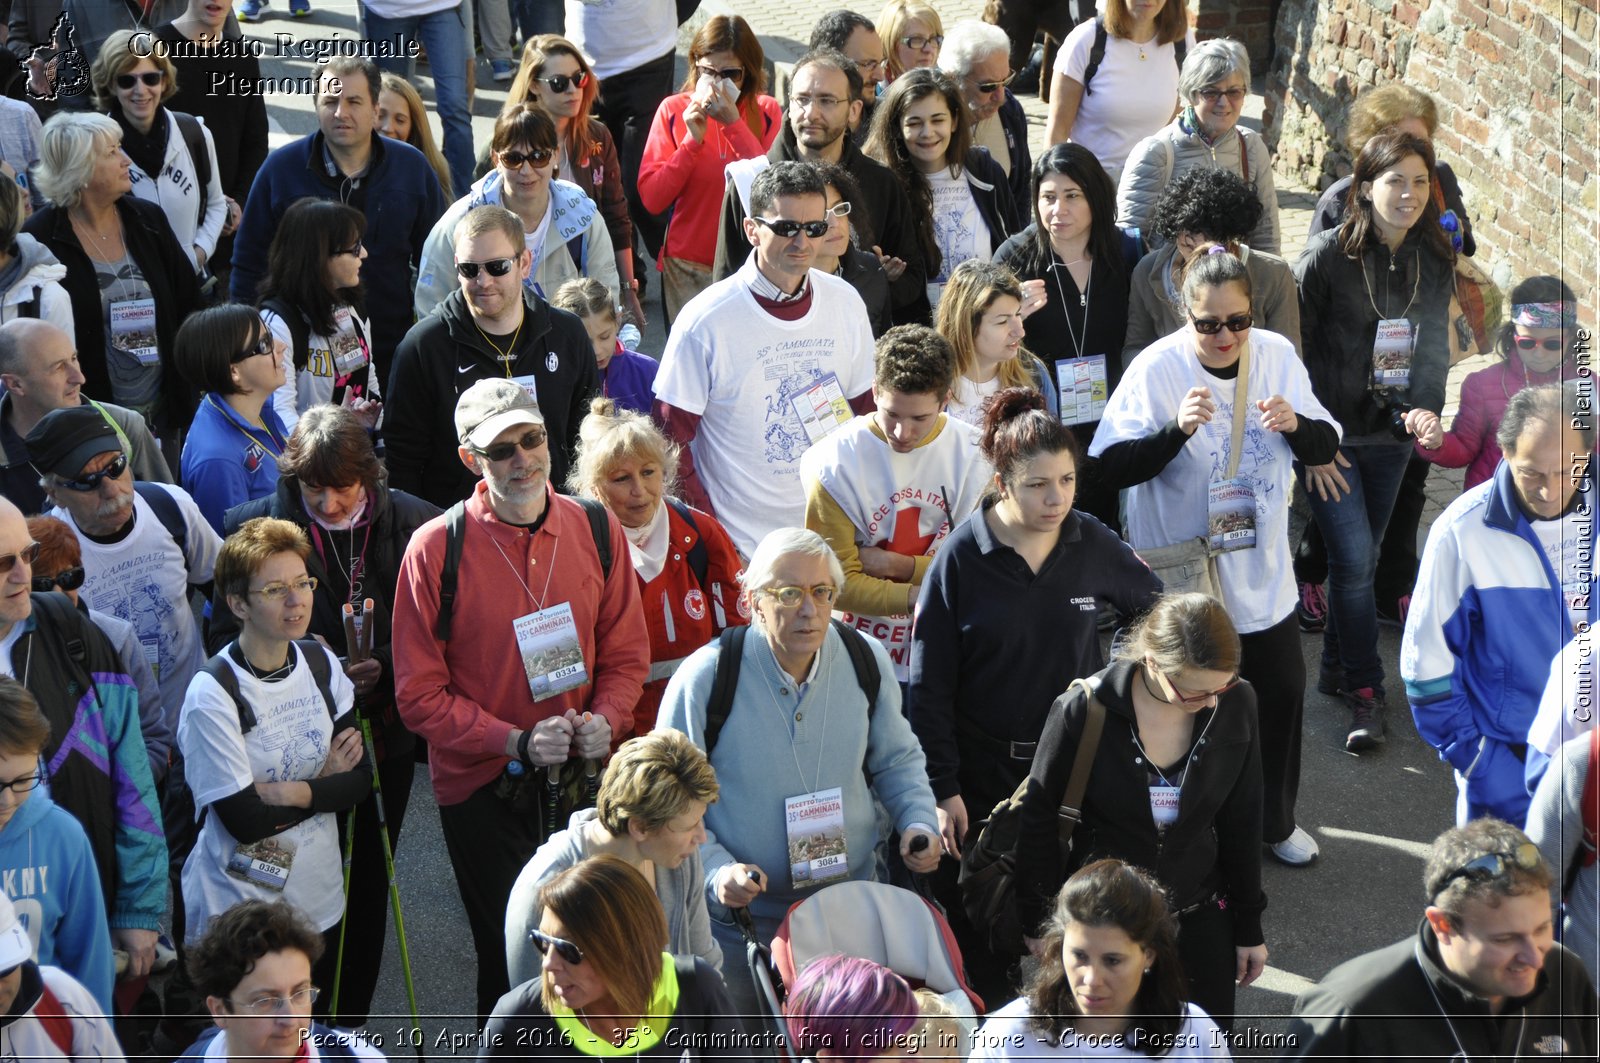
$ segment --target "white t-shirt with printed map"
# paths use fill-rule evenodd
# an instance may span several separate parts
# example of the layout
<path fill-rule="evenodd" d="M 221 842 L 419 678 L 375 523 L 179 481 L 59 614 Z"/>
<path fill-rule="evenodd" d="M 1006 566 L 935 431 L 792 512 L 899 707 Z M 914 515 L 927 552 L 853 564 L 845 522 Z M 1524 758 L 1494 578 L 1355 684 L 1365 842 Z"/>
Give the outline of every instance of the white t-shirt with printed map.
<path fill-rule="evenodd" d="M 688 303 L 673 326 L 655 383 L 656 399 L 701 418 L 691 449 L 697 471 L 717 516 L 746 558 L 767 533 L 781 527 L 804 527 L 805 497 L 799 474 L 799 460 L 808 447 L 854 416 L 847 402 L 872 388 L 874 347 L 868 315 L 862 299 L 849 282 L 811 270 L 812 302 L 806 314 L 793 322 L 778 319 L 758 305 L 751 289 L 757 265 L 753 254 L 737 273 L 711 286 Z"/>
<path fill-rule="evenodd" d="M 306 781 L 317 777 L 328 755 L 334 719 L 298 646 L 290 646 L 296 665 L 283 680 L 263 682 L 224 653 L 237 679 L 242 697 L 256 714 L 256 726 L 242 735 L 238 707 L 208 673 L 196 675 L 184 700 L 177 735 L 198 816 L 213 802 L 237 794 L 256 782 Z M 239 845 L 214 812 L 205 816 L 200 835 L 182 870 L 182 889 L 187 912 L 186 940 L 192 942 L 204 935 L 210 920 L 244 899 L 285 900 L 322 931 L 337 922 L 343 911 L 342 863 L 335 814 L 317 814 L 268 839 L 277 855 L 293 851 L 282 893 L 235 876 L 226 870 Z M 330 651 L 322 650 L 329 658 L 332 691 L 340 717 L 353 705 L 354 687 Z"/>
<path fill-rule="evenodd" d="M 933 196 L 933 224 L 935 240 L 942 254 L 942 264 L 937 276 L 930 279 L 927 288 L 930 305 L 936 308 L 945 285 L 956 267 L 962 262 L 972 259 L 987 261 L 991 258 L 992 243 L 990 231 L 979 210 L 964 171 L 954 177 L 948 167 L 927 176 Z"/>

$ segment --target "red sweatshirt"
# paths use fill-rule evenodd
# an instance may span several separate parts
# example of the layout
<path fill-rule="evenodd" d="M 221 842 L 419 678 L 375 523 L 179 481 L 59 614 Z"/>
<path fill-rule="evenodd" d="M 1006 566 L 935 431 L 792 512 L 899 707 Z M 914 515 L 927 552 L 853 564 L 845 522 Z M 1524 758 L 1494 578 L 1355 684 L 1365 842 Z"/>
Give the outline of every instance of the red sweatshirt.
<path fill-rule="evenodd" d="M 724 170 L 729 162 L 764 155 L 778 135 L 784 115 L 781 106 L 771 96 L 759 95 L 754 103 L 761 111 L 764 131 L 758 139 L 743 119 L 726 126 L 708 118 L 705 139 L 699 142 L 690 136 L 682 116 L 690 101 L 689 93 L 680 93 L 664 99 L 656 112 L 644 149 L 638 176 L 639 197 L 647 210 L 659 214 L 672 207 L 673 214 L 661 255 L 693 261 L 710 268 L 714 259 L 725 189 Z"/>
<path fill-rule="evenodd" d="M 480 481 L 467 505 L 467 520 L 453 616 L 453 637 L 447 645 L 434 638 L 446 541 L 445 516 L 432 519 L 414 534 L 402 563 L 394 606 L 393 645 L 397 705 L 406 725 L 429 742 L 431 778 L 439 805 L 458 804 L 500 775 L 508 761 L 504 751 L 509 734 L 570 710 L 601 712 L 610 723 L 615 745 L 632 730 L 633 712 L 649 670 L 649 641 L 626 538 L 614 518 L 610 520 L 612 566 L 609 578 L 603 578 L 587 515 L 578 503 L 547 490 L 548 516 L 537 532 L 501 523 L 488 508 L 485 485 Z M 538 609 L 529 592 L 546 606 L 569 602 L 591 683 L 534 703 L 513 630 L 514 620 Z"/>

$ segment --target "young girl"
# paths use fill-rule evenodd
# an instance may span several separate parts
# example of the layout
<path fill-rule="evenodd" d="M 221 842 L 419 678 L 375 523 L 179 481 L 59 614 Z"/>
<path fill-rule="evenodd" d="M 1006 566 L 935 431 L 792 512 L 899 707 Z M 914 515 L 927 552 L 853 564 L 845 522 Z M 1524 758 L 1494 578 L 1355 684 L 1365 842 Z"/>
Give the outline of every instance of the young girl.
<path fill-rule="evenodd" d="M 1431 451 L 1417 445 L 1414 452 L 1431 463 L 1450 468 L 1467 467 L 1463 487 L 1468 490 L 1492 476 L 1502 454 L 1495 437 L 1511 396 L 1524 389 L 1575 377 L 1576 303 L 1572 290 L 1554 276 L 1536 276 L 1519 283 L 1511 292 L 1512 318 L 1500 331 L 1497 346 L 1502 362 L 1469 375 L 1463 383 L 1458 411 L 1452 429 L 1444 434 L 1442 446 Z"/>
<path fill-rule="evenodd" d="M 947 410 L 953 416 L 974 425 L 981 423 L 985 401 L 1004 388 L 1027 387 L 1042 392 L 1051 416 L 1059 416 L 1057 392 L 1042 362 L 1022 347 L 1021 286 L 1009 269 L 992 263 L 969 260 L 960 264 L 952 273 L 938 308 L 937 329 L 956 351 L 958 376 Z"/>
<path fill-rule="evenodd" d="M 551 301 L 552 306 L 575 313 L 583 322 L 593 345 L 602 383 L 602 394 L 623 408 L 649 415 L 653 399 L 653 385 L 659 364 L 656 360 L 630 349 L 628 344 L 640 342 L 639 331 L 631 325 L 619 327 L 618 306 L 615 294 L 599 281 L 592 278 L 577 278 L 562 284 Z"/>

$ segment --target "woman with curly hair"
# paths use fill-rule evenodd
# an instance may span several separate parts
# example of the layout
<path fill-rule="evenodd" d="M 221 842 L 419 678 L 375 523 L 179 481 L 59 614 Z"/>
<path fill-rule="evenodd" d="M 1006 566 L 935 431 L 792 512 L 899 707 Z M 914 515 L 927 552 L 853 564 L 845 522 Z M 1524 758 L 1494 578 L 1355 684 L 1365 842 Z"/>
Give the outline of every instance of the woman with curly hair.
<path fill-rule="evenodd" d="M 1255 193 L 1239 176 L 1227 170 L 1196 168 L 1180 176 L 1168 186 L 1151 220 L 1152 231 L 1162 238 L 1162 246 L 1144 257 L 1136 266 L 1131 280 L 1125 337 L 1120 352 L 1124 368 L 1147 346 L 1185 326 L 1186 318 L 1181 294 L 1186 268 L 1203 252 L 1218 245 L 1242 261 L 1249 276 L 1257 325 L 1287 338 L 1299 353 L 1301 343 L 1298 293 L 1289 264 L 1278 256 L 1255 249 L 1245 242 L 1261 215 L 1262 205 Z"/>
<path fill-rule="evenodd" d="M 428 120 L 428 113 L 418 92 L 406 79 L 397 74 L 386 72 L 381 75 L 381 89 L 377 103 L 377 132 L 386 137 L 407 143 L 422 153 L 437 176 L 446 199 L 454 199 L 454 194 L 449 167 L 435 143 Z"/>

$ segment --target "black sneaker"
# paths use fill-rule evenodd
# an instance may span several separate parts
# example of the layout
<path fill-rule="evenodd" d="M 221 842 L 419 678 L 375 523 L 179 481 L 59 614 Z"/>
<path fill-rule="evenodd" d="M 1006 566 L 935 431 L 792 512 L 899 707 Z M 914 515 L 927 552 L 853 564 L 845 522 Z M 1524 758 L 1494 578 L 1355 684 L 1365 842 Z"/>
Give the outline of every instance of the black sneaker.
<path fill-rule="evenodd" d="M 1347 692 L 1343 695 L 1352 708 L 1352 722 L 1347 735 L 1345 747 L 1348 752 L 1357 754 L 1374 748 L 1385 741 L 1382 715 L 1386 707 L 1384 697 L 1369 687 Z"/>

